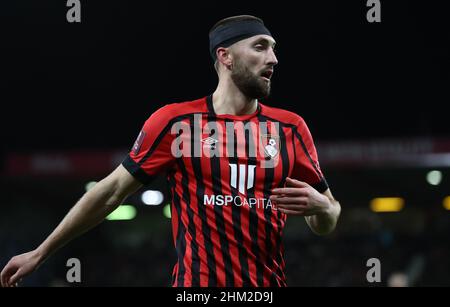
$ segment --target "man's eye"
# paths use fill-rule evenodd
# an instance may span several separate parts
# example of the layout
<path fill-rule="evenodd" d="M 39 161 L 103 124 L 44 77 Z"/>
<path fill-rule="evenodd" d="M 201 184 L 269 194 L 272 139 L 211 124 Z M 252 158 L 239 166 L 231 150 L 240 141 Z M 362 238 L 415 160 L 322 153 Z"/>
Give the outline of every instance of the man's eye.
<path fill-rule="evenodd" d="M 256 50 L 260 51 L 264 50 L 264 47 L 261 45 L 256 45 L 255 48 Z"/>

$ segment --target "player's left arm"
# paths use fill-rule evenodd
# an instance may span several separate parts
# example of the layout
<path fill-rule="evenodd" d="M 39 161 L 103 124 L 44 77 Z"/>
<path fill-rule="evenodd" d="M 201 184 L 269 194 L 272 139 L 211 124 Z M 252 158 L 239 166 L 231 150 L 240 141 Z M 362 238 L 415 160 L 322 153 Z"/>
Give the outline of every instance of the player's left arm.
<path fill-rule="evenodd" d="M 320 235 L 331 233 L 335 228 L 340 215 L 341 209 L 340 203 L 334 199 L 330 189 L 328 189 L 321 195 L 325 195 L 327 199 L 324 199 L 324 203 L 317 203 L 323 210 L 322 212 L 311 216 L 305 216 L 305 220 L 313 232 Z"/>
<path fill-rule="evenodd" d="M 270 199 L 276 204 L 277 209 L 286 214 L 304 216 L 307 223 L 313 232 L 319 235 L 323 235 L 331 233 L 335 228 L 340 214 L 341 208 L 339 202 L 335 200 L 329 188 L 325 192 L 321 193 L 305 182 L 290 178 L 287 178 L 285 187 L 273 189 Z"/>

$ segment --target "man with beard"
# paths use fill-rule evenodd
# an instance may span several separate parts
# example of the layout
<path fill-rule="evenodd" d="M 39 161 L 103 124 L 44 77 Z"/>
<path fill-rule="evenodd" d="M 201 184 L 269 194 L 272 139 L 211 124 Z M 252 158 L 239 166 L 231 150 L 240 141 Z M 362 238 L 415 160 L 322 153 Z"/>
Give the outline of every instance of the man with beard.
<path fill-rule="evenodd" d="M 335 228 L 340 212 L 340 205 L 333 197 L 319 166 L 316 150 L 307 126 L 301 117 L 291 112 L 263 105 L 257 100 L 269 95 L 274 67 L 278 62 L 274 51 L 275 41 L 261 19 L 246 14 L 221 20 L 209 31 L 210 50 L 219 78 L 219 84 L 212 95 L 193 101 L 166 105 L 151 115 L 144 125 L 132 149 L 121 165 L 82 197 L 48 238 L 35 250 L 12 258 L 1 273 L 2 286 L 14 286 L 20 279 L 33 271 L 47 259 L 52 253 L 78 235 L 97 225 L 129 195 L 160 173 L 166 173 L 172 194 L 171 210 L 172 214 L 173 240 L 179 258 L 173 269 L 173 286 L 286 286 L 284 250 L 281 240 L 283 229 L 288 215 L 304 216 L 313 232 L 321 235 L 329 233 Z"/>

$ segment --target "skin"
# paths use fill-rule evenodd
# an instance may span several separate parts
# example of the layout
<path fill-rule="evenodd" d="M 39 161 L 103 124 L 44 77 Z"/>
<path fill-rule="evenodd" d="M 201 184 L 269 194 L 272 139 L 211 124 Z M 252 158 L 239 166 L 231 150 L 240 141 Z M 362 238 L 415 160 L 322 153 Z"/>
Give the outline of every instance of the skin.
<path fill-rule="evenodd" d="M 112 173 L 98 183 L 78 201 L 55 229 L 36 249 L 14 257 L 9 261 L 0 274 L 1 287 L 14 287 L 25 277 L 33 272 L 49 258 L 53 253 L 76 237 L 87 231 L 101 222 L 113 211 L 117 208 L 124 199 L 143 186 L 120 164 Z M 213 104 L 216 114 L 249 115 L 257 110 L 257 99 L 270 95 L 271 77 L 273 73 L 273 69 L 278 62 L 274 52 L 275 41 L 272 37 L 265 35 L 259 35 L 238 42 L 228 48 L 217 48 L 217 70 L 219 77 L 219 83 L 213 95 Z M 307 184 L 287 177 L 286 187 L 272 190 L 271 198 L 277 205 L 280 211 L 290 215 L 305 216 L 306 220 L 312 231 L 318 234 L 325 234 L 331 232 L 335 227 L 340 211 L 340 205 L 333 197 L 329 189 L 322 194 Z M 272 72 L 267 75 L 263 76 L 268 70 Z"/>
<path fill-rule="evenodd" d="M 36 270 L 53 253 L 76 237 L 87 231 L 101 222 L 113 211 L 117 208 L 124 199 L 142 186 L 122 165 L 121 165 L 108 176 L 99 182 L 91 189 L 78 201 L 61 222 L 42 244 L 35 249 L 31 251 L 14 257 L 9 261 L 0 274 L 0 279 L 2 287 L 15 287 L 20 280 Z"/>
<path fill-rule="evenodd" d="M 217 70 L 219 77 L 219 83 L 217 88 L 213 95 L 213 103 L 216 114 L 226 114 L 239 115 L 250 114 L 256 111 L 257 107 L 257 99 L 269 95 L 271 82 L 270 80 L 271 76 L 267 79 L 262 76 L 262 72 L 273 71 L 278 62 L 274 50 L 275 42 L 272 37 L 265 35 L 258 35 L 238 42 L 227 48 L 219 47 L 216 52 L 217 58 Z M 261 95 L 246 95 L 247 90 L 242 88 L 246 84 L 236 84 L 236 80 L 241 80 L 246 79 L 251 83 L 258 87 Z"/>
<path fill-rule="evenodd" d="M 270 93 L 271 78 L 273 74 L 274 67 L 278 62 L 274 49 L 276 42 L 270 35 L 257 35 L 238 42 L 228 48 L 218 48 L 216 52 L 217 60 L 216 66 L 219 77 L 219 84 L 213 95 L 213 106 L 217 114 L 227 114 L 240 115 L 251 114 L 257 110 L 257 98 L 267 97 Z M 335 229 L 341 210 L 339 202 L 335 200 L 330 190 L 320 193 L 308 184 L 292 178 L 286 178 L 286 187 L 273 190 L 270 197 L 280 211 L 289 215 L 304 216 L 307 223 L 313 232 L 319 235 L 329 234 Z M 269 71 L 273 72 L 268 79 L 263 77 L 263 73 Z M 254 89 L 259 86 L 259 90 Z M 253 89 L 245 88 L 247 86 Z"/>

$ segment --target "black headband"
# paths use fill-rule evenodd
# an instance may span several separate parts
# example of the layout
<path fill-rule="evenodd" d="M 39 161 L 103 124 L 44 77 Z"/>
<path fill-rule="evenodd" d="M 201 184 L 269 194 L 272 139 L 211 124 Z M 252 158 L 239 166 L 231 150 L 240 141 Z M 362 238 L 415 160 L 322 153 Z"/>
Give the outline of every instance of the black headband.
<path fill-rule="evenodd" d="M 215 29 L 209 34 L 210 46 L 210 53 L 214 61 L 216 60 L 216 52 L 217 48 L 222 47 L 228 47 L 237 42 L 244 39 L 257 35 L 267 35 L 272 36 L 268 29 L 264 25 L 261 21 L 255 20 L 244 20 L 242 21 L 238 21 L 223 25 L 220 26 Z"/>

